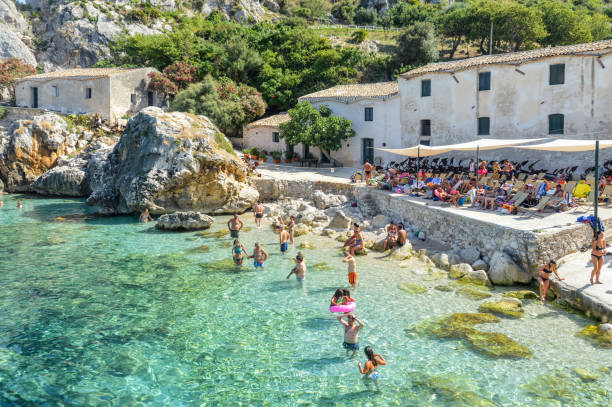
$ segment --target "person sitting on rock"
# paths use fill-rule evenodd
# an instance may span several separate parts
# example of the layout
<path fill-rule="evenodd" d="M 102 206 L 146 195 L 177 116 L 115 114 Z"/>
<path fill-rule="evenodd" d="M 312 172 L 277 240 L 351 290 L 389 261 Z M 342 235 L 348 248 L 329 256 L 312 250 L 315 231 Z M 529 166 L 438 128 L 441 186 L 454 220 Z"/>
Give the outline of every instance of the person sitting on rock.
<path fill-rule="evenodd" d="M 350 254 L 355 257 L 355 252 L 364 249 L 363 239 L 361 234 L 360 227 L 358 223 L 354 223 L 354 232 L 352 236 L 344 243 L 343 247 L 349 247 Z"/>
<path fill-rule="evenodd" d="M 139 218 L 139 222 L 146 223 L 149 221 L 154 221 L 154 220 L 150 214 L 148 208 L 145 208 L 143 212 L 141 213 Z"/>
<path fill-rule="evenodd" d="M 395 246 L 397 238 L 397 229 L 394 222 L 392 221 L 391 221 L 387 228 L 387 238 L 386 238 L 383 246 L 383 250 L 385 251 L 389 249 L 391 249 Z"/>
<path fill-rule="evenodd" d="M 404 246 L 407 240 L 407 233 L 403 224 L 404 223 L 398 223 L 397 230 L 398 230 L 398 234 L 396 242 L 396 246 L 400 248 Z"/>

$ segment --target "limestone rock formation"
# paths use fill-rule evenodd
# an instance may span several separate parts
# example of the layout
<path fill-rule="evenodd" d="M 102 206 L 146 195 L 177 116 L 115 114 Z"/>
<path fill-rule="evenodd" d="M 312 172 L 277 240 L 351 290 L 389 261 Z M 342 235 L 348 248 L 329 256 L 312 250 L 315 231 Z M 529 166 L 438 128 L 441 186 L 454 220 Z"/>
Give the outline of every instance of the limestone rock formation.
<path fill-rule="evenodd" d="M 35 117 L 31 120 L 17 120 L 9 130 L 10 136 L 4 138 L 0 146 L 0 177 L 4 182 L 6 190 L 10 192 L 21 192 L 30 191 L 30 184 L 46 171 L 54 166 L 59 157 L 70 153 L 76 149 L 80 136 L 70 130 L 64 119 L 53 113 L 46 113 Z"/>
<path fill-rule="evenodd" d="M 168 113 L 154 107 L 148 107 L 130 119 L 123 134 L 108 158 L 102 172 L 101 186 L 95 189 L 87 200 L 89 205 L 98 206 L 102 214 L 119 214 L 130 213 L 148 208 L 154 214 L 193 210 L 208 213 L 229 213 L 246 211 L 260 196 L 247 182 L 247 167 L 237 156 L 223 149 L 229 142 L 206 117 L 176 112 Z"/>
<path fill-rule="evenodd" d="M 516 283 L 528 283 L 531 279 L 528 273 L 524 272 L 507 253 L 500 251 L 496 251 L 491 258 L 489 266 L 488 275 L 492 283 L 502 285 L 510 285 Z"/>
<path fill-rule="evenodd" d="M 327 194 L 322 191 L 318 190 L 313 193 L 312 199 L 317 209 L 325 209 L 336 206 L 339 206 L 346 202 L 347 200 L 346 196 L 342 195 Z"/>
<path fill-rule="evenodd" d="M 177 212 L 170 214 L 165 214 L 159 217 L 157 221 L 156 227 L 165 230 L 198 230 L 210 228 L 214 222 L 214 218 L 199 212 L 190 211 L 188 212 Z"/>
<path fill-rule="evenodd" d="M 338 210 L 332 219 L 328 226 L 329 228 L 336 229 L 346 230 L 347 229 L 351 226 L 351 219 L 345 215 L 345 214 L 342 210 Z"/>
<path fill-rule="evenodd" d="M 0 23 L 0 59 L 6 59 L 14 57 L 19 58 L 31 65 L 36 66 L 37 62 L 33 53 L 17 34 L 4 24 Z"/>
<path fill-rule="evenodd" d="M 83 149 L 73 158 L 63 157 L 58 158 L 56 166 L 44 173 L 34 181 L 30 188 L 35 192 L 45 195 L 56 195 L 65 196 L 86 197 L 90 195 L 93 189 L 100 187 L 100 178 L 103 177 L 104 166 L 107 157 L 118 140 L 118 137 L 99 137 L 89 141 L 91 134 L 83 141 L 87 143 Z"/>

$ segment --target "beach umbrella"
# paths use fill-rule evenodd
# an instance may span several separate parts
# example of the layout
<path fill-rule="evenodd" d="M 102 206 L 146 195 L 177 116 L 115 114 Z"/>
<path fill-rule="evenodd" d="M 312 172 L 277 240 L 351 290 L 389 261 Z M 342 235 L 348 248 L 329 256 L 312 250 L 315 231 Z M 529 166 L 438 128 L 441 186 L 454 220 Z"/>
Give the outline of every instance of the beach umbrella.
<path fill-rule="evenodd" d="M 432 156 L 444 153 L 450 151 L 450 150 L 438 147 L 433 147 L 419 144 L 415 146 L 407 148 L 397 149 L 375 148 L 378 150 L 392 153 L 404 156 L 417 158 L 417 184 L 419 180 L 420 164 L 420 158 Z"/>
<path fill-rule="evenodd" d="M 599 228 L 598 221 L 598 207 L 599 185 L 599 151 L 600 149 L 612 147 L 612 140 L 583 140 L 557 139 L 544 143 L 526 146 L 516 146 L 516 148 L 545 151 L 570 152 L 578 152 L 595 151 L 595 182 L 594 205 L 594 214 L 596 226 L 594 232 L 596 237 Z"/>

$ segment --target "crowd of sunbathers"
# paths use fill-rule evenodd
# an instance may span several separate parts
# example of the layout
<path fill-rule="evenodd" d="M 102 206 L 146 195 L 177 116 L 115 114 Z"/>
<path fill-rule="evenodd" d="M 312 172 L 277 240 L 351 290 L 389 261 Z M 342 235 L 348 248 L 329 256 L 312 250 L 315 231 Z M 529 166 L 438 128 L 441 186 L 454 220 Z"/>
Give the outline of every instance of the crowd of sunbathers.
<path fill-rule="evenodd" d="M 369 186 L 390 190 L 396 193 L 404 193 L 451 204 L 458 207 L 468 204 L 485 210 L 498 210 L 503 213 L 518 214 L 521 210 L 542 212 L 548 208 L 558 211 L 564 211 L 576 206 L 576 198 L 590 198 L 586 201 L 592 201 L 591 191 L 594 185 L 594 179 L 582 179 L 578 176 L 564 171 L 553 173 L 542 172 L 535 174 L 517 171 L 514 163 L 505 159 L 501 164 L 496 161 L 489 163 L 481 161 L 477 164 L 471 159 L 468 164 L 457 172 L 438 172 L 426 169 L 411 173 L 402 171 L 395 166 L 390 165 L 386 169 L 378 168 L 367 162 L 363 165 L 363 172 L 359 171 L 352 176 L 353 182 L 364 181 Z M 603 199 L 612 192 L 612 186 L 606 190 L 606 186 L 612 184 L 609 178 L 604 175 L 599 180 L 600 199 Z"/>

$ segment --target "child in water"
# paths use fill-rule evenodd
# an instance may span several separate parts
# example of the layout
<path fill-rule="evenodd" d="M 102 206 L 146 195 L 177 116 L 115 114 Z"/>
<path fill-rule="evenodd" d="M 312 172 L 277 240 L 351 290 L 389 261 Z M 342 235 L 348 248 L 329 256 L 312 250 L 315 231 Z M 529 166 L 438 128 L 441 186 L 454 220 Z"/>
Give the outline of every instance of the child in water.
<path fill-rule="evenodd" d="M 351 292 L 347 289 L 345 289 L 341 291 L 343 291 L 343 295 L 342 302 L 343 304 L 347 304 L 353 302 L 355 302 L 355 299 L 351 298 L 350 293 Z"/>
<path fill-rule="evenodd" d="M 333 306 L 335 306 L 343 303 L 344 291 L 341 289 L 337 289 L 334 295 L 331 300 L 330 307 Z"/>
<path fill-rule="evenodd" d="M 374 354 L 373 350 L 371 346 L 366 346 L 364 350 L 365 355 L 368 359 L 365 364 L 363 368 L 361 362 L 358 363 L 358 366 L 360 373 L 366 375 L 365 378 L 373 380 L 376 384 L 377 389 L 379 384 L 375 381 L 379 378 L 379 374 L 376 370 L 379 365 L 386 365 L 385 359 L 379 354 Z M 368 384 L 365 385 L 369 388 Z"/>

